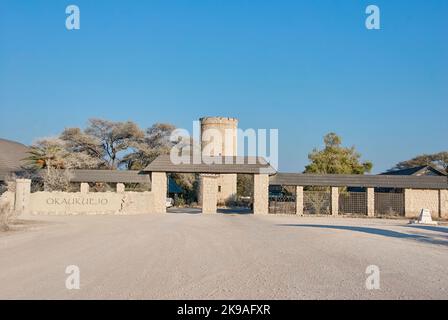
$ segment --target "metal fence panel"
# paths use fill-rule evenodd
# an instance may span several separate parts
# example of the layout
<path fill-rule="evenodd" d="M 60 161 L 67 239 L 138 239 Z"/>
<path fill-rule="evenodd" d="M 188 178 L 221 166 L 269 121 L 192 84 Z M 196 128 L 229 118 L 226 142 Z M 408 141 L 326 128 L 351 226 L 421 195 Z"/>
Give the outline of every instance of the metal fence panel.
<path fill-rule="evenodd" d="M 367 215 L 367 192 L 341 192 L 339 195 L 339 212 L 342 214 L 356 214 Z"/>
<path fill-rule="evenodd" d="M 292 196 L 278 196 L 270 197 L 269 200 L 269 213 L 274 214 L 295 214 L 296 212 L 296 200 L 295 195 L 290 195 Z"/>
<path fill-rule="evenodd" d="M 385 193 L 375 192 L 375 215 L 403 216 L 404 216 L 405 212 L 404 207 L 404 193 Z"/>
<path fill-rule="evenodd" d="M 312 191 L 308 190 L 304 192 L 304 214 L 314 214 L 318 215 L 325 214 L 330 214 L 331 212 L 330 205 L 331 207 L 331 196 L 330 192 L 326 191 Z"/>

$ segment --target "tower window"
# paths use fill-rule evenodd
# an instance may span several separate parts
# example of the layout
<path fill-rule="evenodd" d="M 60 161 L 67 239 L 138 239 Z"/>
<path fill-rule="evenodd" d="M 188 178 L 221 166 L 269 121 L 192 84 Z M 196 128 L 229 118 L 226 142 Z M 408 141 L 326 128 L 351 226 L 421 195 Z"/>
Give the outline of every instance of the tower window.
<path fill-rule="evenodd" d="M 221 186 L 218 186 L 218 192 L 221 192 Z"/>

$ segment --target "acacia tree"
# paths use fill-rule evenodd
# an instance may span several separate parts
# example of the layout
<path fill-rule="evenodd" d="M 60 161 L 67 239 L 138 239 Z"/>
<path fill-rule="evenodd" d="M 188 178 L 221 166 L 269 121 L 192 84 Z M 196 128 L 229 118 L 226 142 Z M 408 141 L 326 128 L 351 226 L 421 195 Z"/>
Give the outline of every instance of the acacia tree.
<path fill-rule="evenodd" d="M 84 133 L 89 135 L 96 139 L 100 144 L 105 154 L 105 159 L 109 168 L 112 169 L 116 169 L 119 161 L 118 157 L 119 153 L 128 150 L 136 140 L 138 141 L 144 138 L 144 132 L 134 123 L 130 121 L 124 122 L 116 122 L 100 119 L 90 119 L 88 127 L 85 129 Z"/>
<path fill-rule="evenodd" d="M 170 150 L 173 144 L 170 140 L 171 133 L 177 128 L 173 125 L 164 123 L 157 123 L 146 130 L 145 134 L 143 139 L 135 140 L 131 142 L 129 146 L 133 151 L 124 156 L 120 163 L 130 170 L 140 170 L 144 168 L 158 156 L 162 154 L 169 154 Z"/>
<path fill-rule="evenodd" d="M 308 156 L 310 164 L 306 166 L 305 173 L 326 174 L 362 174 L 370 172 L 373 166 L 370 161 L 360 162 L 361 155 L 356 151 L 355 147 L 351 147 L 347 148 L 342 146 L 342 139 L 335 133 L 329 133 L 324 136 L 324 147 L 322 150 L 314 149 Z"/>
<path fill-rule="evenodd" d="M 391 170 L 398 170 L 410 168 L 420 166 L 430 165 L 443 170 L 448 173 L 448 153 L 446 150 L 445 152 L 441 152 L 433 154 L 425 154 L 417 156 L 409 160 L 403 161 L 396 164 Z"/>
<path fill-rule="evenodd" d="M 65 142 L 65 146 L 68 151 L 73 154 L 77 153 L 81 153 L 86 154 L 93 158 L 100 160 L 105 166 L 105 151 L 102 145 L 101 140 L 95 137 L 84 132 L 79 128 L 67 128 L 60 134 L 60 139 Z"/>

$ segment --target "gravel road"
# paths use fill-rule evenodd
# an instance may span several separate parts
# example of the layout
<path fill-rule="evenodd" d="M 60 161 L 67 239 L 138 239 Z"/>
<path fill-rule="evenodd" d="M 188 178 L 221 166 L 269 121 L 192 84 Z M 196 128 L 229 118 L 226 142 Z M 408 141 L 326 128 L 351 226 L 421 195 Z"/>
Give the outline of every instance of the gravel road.
<path fill-rule="evenodd" d="M 177 213 L 162 215 L 116 216 L 69 216 L 57 217 L 45 216 L 25 218 L 26 230 L 0 233 L 0 299 L 319 299 L 448 299 L 448 227 L 410 227 L 405 220 L 393 220 L 280 216 L 261 216 L 228 214 L 206 215 Z M 65 272 L 68 265 L 77 265 L 80 269 L 81 290 L 67 290 L 65 286 L 67 276 Z M 371 265 L 378 266 L 380 271 L 380 290 L 367 290 L 365 284 L 367 277 L 366 268 Z"/>

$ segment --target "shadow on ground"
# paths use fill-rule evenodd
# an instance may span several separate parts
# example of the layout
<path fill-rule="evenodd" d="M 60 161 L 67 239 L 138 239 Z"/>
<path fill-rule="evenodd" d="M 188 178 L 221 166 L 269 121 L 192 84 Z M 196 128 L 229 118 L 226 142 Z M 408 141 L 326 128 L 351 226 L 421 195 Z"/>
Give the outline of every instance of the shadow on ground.
<path fill-rule="evenodd" d="M 217 212 L 221 214 L 232 215 L 241 215 L 252 214 L 252 212 L 250 209 L 242 208 L 218 208 Z M 201 214 L 203 209 L 199 208 L 170 208 L 166 210 L 169 213 L 190 214 Z"/>
<path fill-rule="evenodd" d="M 431 226 L 417 225 L 407 225 L 406 227 L 419 229 L 424 230 L 433 231 L 435 232 L 448 233 L 448 228 L 444 227 Z"/>
<path fill-rule="evenodd" d="M 218 211 L 218 213 L 225 214 L 234 214 L 239 215 L 252 214 L 252 212 L 250 209 L 246 208 L 219 208 Z"/>
<path fill-rule="evenodd" d="M 301 224 L 280 224 L 276 226 L 285 227 L 315 228 L 328 229 L 350 231 L 363 233 L 377 235 L 381 236 L 394 238 L 407 239 L 428 243 L 448 246 L 448 240 L 441 240 L 431 236 L 405 233 L 390 230 L 368 227 L 349 226 L 327 225 Z M 435 227 L 429 227 L 434 228 L 438 229 L 433 231 L 439 231 L 444 232 Z"/>
<path fill-rule="evenodd" d="M 167 211 L 169 213 L 189 214 L 201 214 L 202 212 L 201 208 L 177 208 L 171 207 L 173 208 L 168 208 Z"/>

